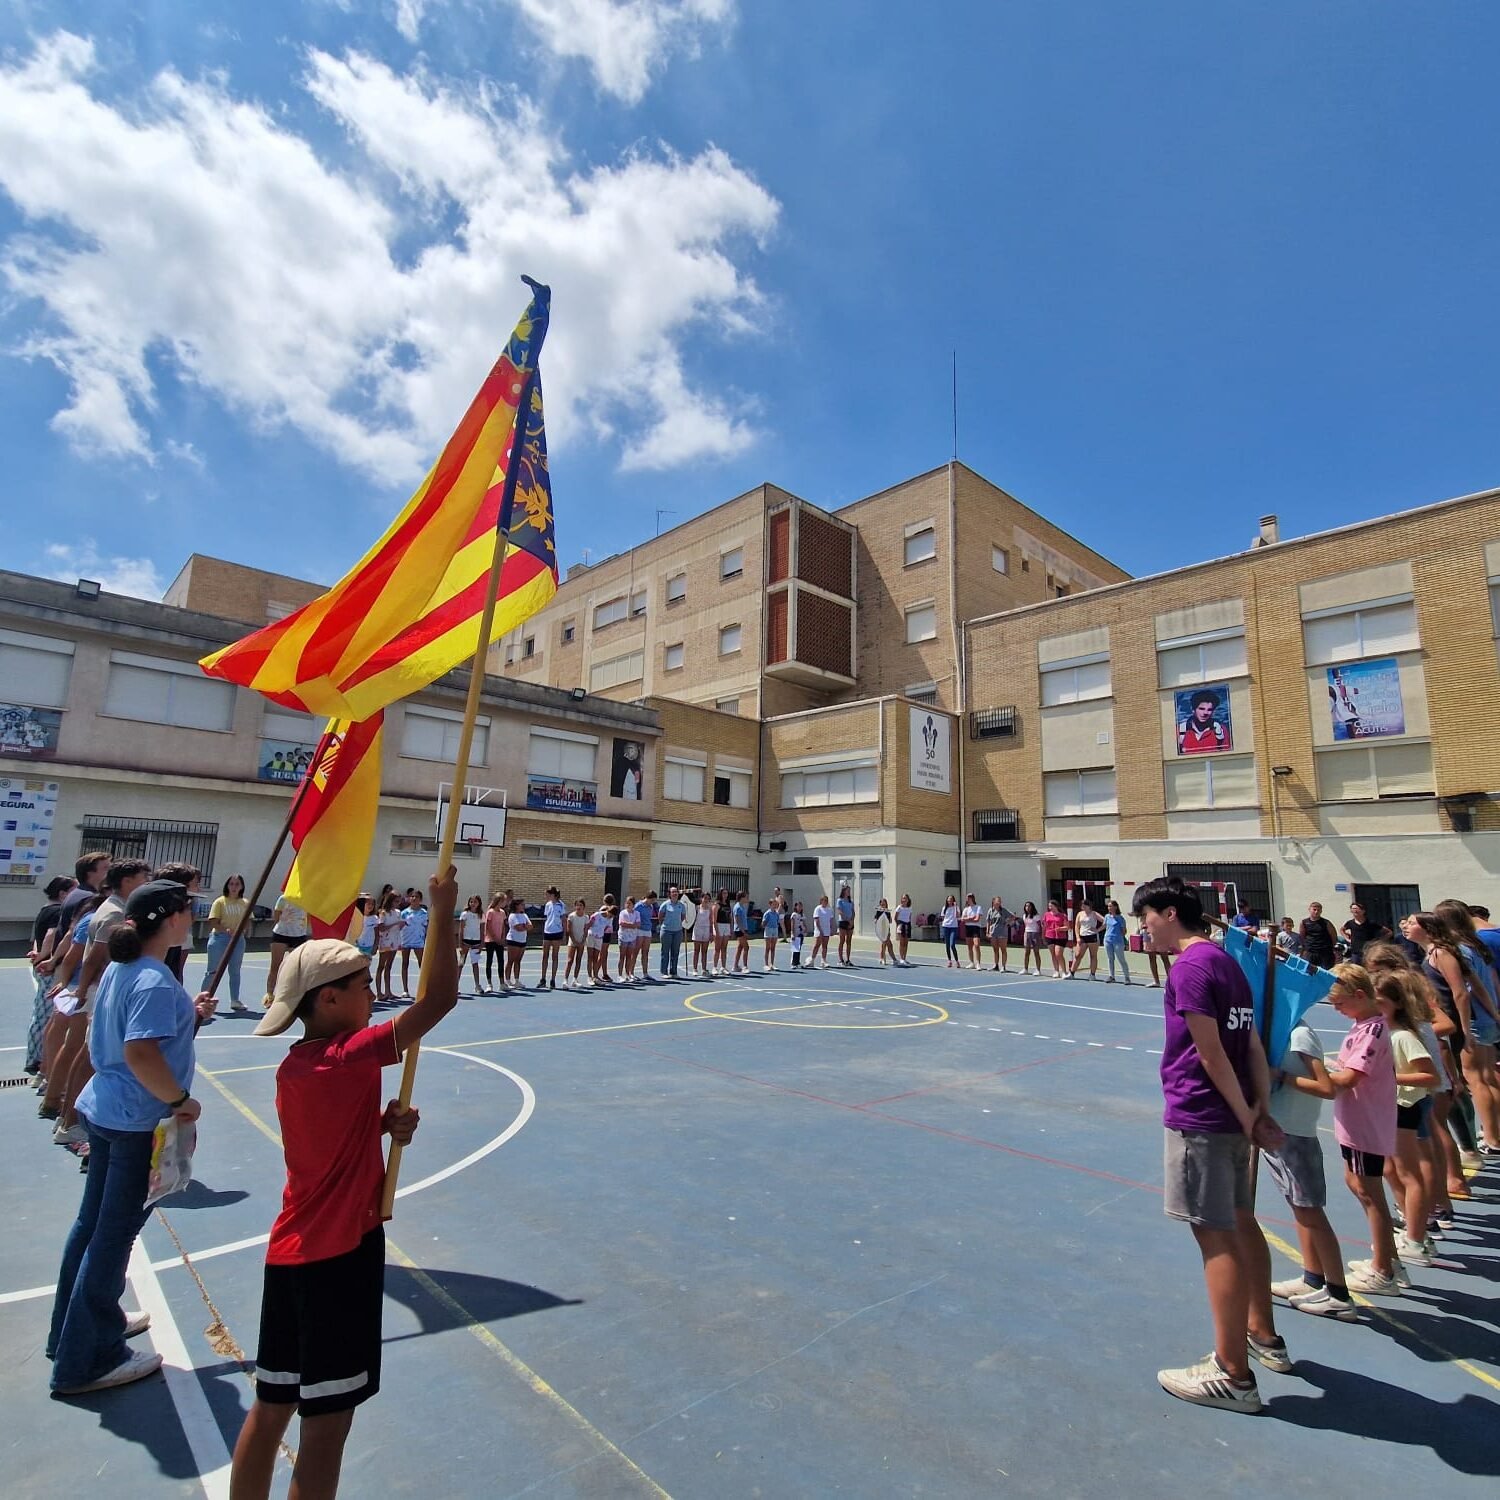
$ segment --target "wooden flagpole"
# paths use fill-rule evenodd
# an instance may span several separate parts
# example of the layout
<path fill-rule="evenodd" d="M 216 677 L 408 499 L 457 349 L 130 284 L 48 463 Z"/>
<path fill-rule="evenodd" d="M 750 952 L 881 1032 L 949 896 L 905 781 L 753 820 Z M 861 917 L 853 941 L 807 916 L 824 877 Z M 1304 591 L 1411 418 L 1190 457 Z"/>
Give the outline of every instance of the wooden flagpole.
<path fill-rule="evenodd" d="M 322 736 L 292 799 L 278 837 L 252 890 L 245 893 L 246 906 L 229 944 L 226 948 L 205 989 L 207 995 L 214 995 L 228 967 L 236 946 L 243 940 L 254 919 L 255 905 L 269 880 L 272 870 L 284 847 L 298 812 L 312 784 L 332 737 L 331 729 Z"/>
<path fill-rule="evenodd" d="M 509 548 L 510 526 L 517 472 L 519 468 L 535 378 L 535 367 L 526 374 L 519 397 L 496 539 L 468 687 L 464 715 L 437 864 L 439 874 L 446 873 L 453 861 L 468 774 L 473 735 L 485 674 L 485 664 L 504 562 Z M 381 1214 L 386 1221 L 392 1217 L 403 1149 L 402 1142 L 391 1140 L 382 1195 Z M 410 1107 L 421 1043 L 413 1042 L 406 1051 L 398 1099 L 401 1113 Z M 419 972 L 417 1001 L 424 999 L 429 975 L 429 960 L 436 941 L 455 941 L 452 933 L 429 937 Z"/>

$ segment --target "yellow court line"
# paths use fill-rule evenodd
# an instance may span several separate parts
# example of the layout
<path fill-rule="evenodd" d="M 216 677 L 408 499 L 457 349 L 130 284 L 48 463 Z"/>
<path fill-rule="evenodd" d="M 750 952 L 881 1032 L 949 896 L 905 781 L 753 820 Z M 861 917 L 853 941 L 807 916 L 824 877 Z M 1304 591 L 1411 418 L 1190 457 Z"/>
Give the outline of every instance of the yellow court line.
<path fill-rule="evenodd" d="M 1500 1390 L 1500 1379 L 1467 1360 L 1457 1356 L 1418 1332 L 1392 1313 L 1357 1293 L 1351 1292 L 1354 1301 L 1383 1321 L 1400 1330 L 1448 1363 L 1496 1390 Z M 1301 1267 L 1303 1262 L 1299 1251 L 1273 1232 L 1261 1227 L 1268 1242 L 1281 1253 Z"/>
<path fill-rule="evenodd" d="M 388 1235 L 386 1245 L 391 1257 L 404 1267 L 429 1295 L 460 1319 L 459 1326 L 476 1339 L 534 1392 L 560 1413 L 579 1431 L 600 1446 L 600 1456 L 607 1455 L 622 1465 L 631 1479 L 653 1500 L 671 1500 L 671 1496 L 559 1393 L 505 1345 L 459 1301 L 432 1280 Z M 279 1133 L 210 1072 L 200 1068 L 220 1094 L 244 1117 L 279 1148 L 283 1145 Z"/>

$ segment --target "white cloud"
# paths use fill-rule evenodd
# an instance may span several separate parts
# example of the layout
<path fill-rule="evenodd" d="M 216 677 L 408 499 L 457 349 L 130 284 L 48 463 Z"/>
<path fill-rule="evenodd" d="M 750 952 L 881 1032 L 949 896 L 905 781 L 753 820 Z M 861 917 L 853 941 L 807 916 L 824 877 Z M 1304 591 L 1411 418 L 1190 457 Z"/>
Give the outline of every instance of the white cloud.
<path fill-rule="evenodd" d="M 185 464 L 203 473 L 206 469 L 206 460 L 191 441 L 180 441 L 168 438 L 164 445 L 166 454 L 175 461 Z"/>
<path fill-rule="evenodd" d="M 221 78 L 190 80 L 166 69 L 129 103 L 106 101 L 92 85 L 93 45 L 60 32 L 0 73 L 0 181 L 31 227 L 4 246 L 0 269 L 14 296 L 38 311 L 22 352 L 53 362 L 70 380 L 70 398 L 53 423 L 77 448 L 113 457 L 153 458 L 154 359 L 266 430 L 289 427 L 378 481 L 403 484 L 422 471 L 461 414 L 524 304 L 523 270 L 553 284 L 555 318 L 544 362 L 553 441 L 582 430 L 618 441 L 626 465 L 652 468 L 740 452 L 755 437 L 744 410 L 688 378 L 681 346 L 691 330 L 734 338 L 764 320 L 763 296 L 736 259 L 739 247 L 772 232 L 779 206 L 761 186 L 716 148 L 685 159 L 663 148 L 580 170 L 533 105 L 496 87 L 395 71 L 363 54 L 308 53 L 305 88 L 345 130 L 358 159 L 343 173 L 261 105 L 231 96 Z"/>
<path fill-rule="evenodd" d="M 727 26 L 734 14 L 733 0 L 512 0 L 547 49 L 560 58 L 577 58 L 588 62 L 600 87 L 629 103 L 640 102 L 652 79 L 674 51 L 696 56 L 702 32 L 712 26 Z"/>
<path fill-rule="evenodd" d="M 39 571 L 42 576 L 70 583 L 85 578 L 97 581 L 106 592 L 159 601 L 164 593 L 165 585 L 153 561 L 147 558 L 109 557 L 102 556 L 93 538 L 82 538 L 75 544 L 51 544 L 44 548 L 44 562 Z"/>
<path fill-rule="evenodd" d="M 395 13 L 395 24 L 398 31 L 407 41 L 414 44 L 418 43 L 422 21 L 427 7 L 427 0 L 396 0 Z"/>

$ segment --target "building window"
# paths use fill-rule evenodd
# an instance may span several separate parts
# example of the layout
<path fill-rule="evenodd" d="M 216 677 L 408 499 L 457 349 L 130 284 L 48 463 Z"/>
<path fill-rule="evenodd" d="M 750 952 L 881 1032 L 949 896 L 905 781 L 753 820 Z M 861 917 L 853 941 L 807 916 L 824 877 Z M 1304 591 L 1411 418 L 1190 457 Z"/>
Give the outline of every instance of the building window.
<path fill-rule="evenodd" d="M 561 640 L 563 644 L 572 643 L 576 637 L 576 620 L 570 619 L 563 622 L 561 628 Z"/>
<path fill-rule="evenodd" d="M 685 661 L 685 644 L 680 642 L 666 645 L 664 652 L 664 666 L 667 671 L 674 671 L 683 668 Z"/>
<path fill-rule="evenodd" d="M 598 691 L 624 683 L 640 680 L 644 675 L 644 651 L 637 650 L 592 665 L 590 669 L 590 691 Z"/>
<path fill-rule="evenodd" d="M 1303 626 L 1308 666 L 1420 649 L 1420 643 L 1414 602 L 1407 599 L 1361 606 L 1356 608 L 1304 616 Z"/>
<path fill-rule="evenodd" d="M 643 589 L 635 592 L 632 596 L 630 602 L 630 614 L 633 619 L 645 616 L 647 609 L 647 591 Z"/>
<path fill-rule="evenodd" d="M 1114 769 L 1053 772 L 1044 775 L 1044 809 L 1046 817 L 1059 817 L 1110 814 L 1117 812 L 1116 782 Z"/>
<path fill-rule="evenodd" d="M 107 851 L 112 860 L 136 859 L 148 861 L 153 867 L 179 862 L 190 864 L 200 871 L 205 889 L 211 885 L 219 826 L 217 822 L 196 822 L 85 814 L 81 827 L 80 852 Z"/>
<path fill-rule="evenodd" d="M 685 571 L 672 576 L 667 580 L 666 589 L 666 600 L 668 604 L 678 603 L 685 599 L 687 591 L 687 583 Z"/>
<path fill-rule="evenodd" d="M 914 702 L 927 705 L 936 705 L 938 697 L 938 690 L 936 684 L 931 682 L 911 685 L 904 690 L 903 696 Z"/>
<path fill-rule="evenodd" d="M 937 553 L 935 528 L 929 523 L 919 523 L 915 529 L 908 529 L 904 539 L 904 566 L 909 566 L 935 558 Z"/>
<path fill-rule="evenodd" d="M 48 708 L 63 708 L 66 702 L 75 647 L 72 641 L 0 629 L 0 698 L 10 704 Z"/>
<path fill-rule="evenodd" d="M 1491 578 L 1489 582 L 1489 592 L 1493 634 L 1500 639 L 1500 578 Z"/>
<path fill-rule="evenodd" d="M 905 613 L 905 639 L 907 643 L 917 643 L 937 638 L 937 618 L 935 605 L 930 601 L 908 607 Z"/>
<path fill-rule="evenodd" d="M 579 737 L 533 728 L 529 736 L 527 770 L 529 774 L 564 780 L 592 782 L 594 778 L 597 742 L 586 737 Z"/>
<path fill-rule="evenodd" d="M 1109 658 L 1046 665 L 1041 668 L 1041 705 L 1046 707 L 1104 698 L 1111 696 L 1111 674 Z"/>
<path fill-rule="evenodd" d="M 118 651 L 112 652 L 103 715 L 169 726 L 228 732 L 233 726 L 235 688 L 230 684 L 205 677 L 195 663 L 187 663 Z"/>
<path fill-rule="evenodd" d="M 451 763 L 456 758 L 463 719 L 462 714 L 431 708 L 407 706 L 404 712 L 400 753 L 403 757 Z M 471 763 L 480 766 L 487 764 L 488 734 L 490 719 L 486 716 L 476 720 L 471 749 Z"/>
<path fill-rule="evenodd" d="M 783 772 L 781 804 L 783 808 L 801 808 L 860 803 L 873 803 L 879 801 L 879 772 L 876 764 L 862 764 Z"/>
<path fill-rule="evenodd" d="M 751 772 L 732 768 L 716 767 L 714 779 L 713 800 L 716 805 L 747 809 L 750 805 Z"/>
<path fill-rule="evenodd" d="M 664 758 L 663 797 L 668 800 L 702 803 L 704 799 L 706 764 L 701 762 L 694 762 L 668 754 Z"/>
<path fill-rule="evenodd" d="M 713 867 L 710 872 L 710 883 L 708 889 L 716 891 L 722 889 L 734 894 L 748 889 L 750 883 L 749 870 L 741 868 Z"/>
<path fill-rule="evenodd" d="M 659 868 L 658 890 L 665 896 L 669 889 L 675 885 L 682 891 L 701 889 L 703 876 L 703 867 L 665 864 Z"/>
<path fill-rule="evenodd" d="M 729 714 L 738 715 L 740 710 L 740 699 L 737 695 L 716 699 L 715 706 L 717 710 Z"/>
<path fill-rule="evenodd" d="M 736 547 L 721 554 L 720 563 L 720 574 L 721 580 L 727 580 L 741 576 L 743 569 L 743 547 Z"/>
<path fill-rule="evenodd" d="M 628 610 L 627 597 L 623 595 L 595 606 L 593 614 L 593 629 L 597 631 L 627 618 Z"/>
<path fill-rule="evenodd" d="M 992 842 L 1015 841 L 1020 838 L 1019 814 L 1014 809 L 976 809 L 973 814 L 974 838 L 975 842 Z"/>
<path fill-rule="evenodd" d="M 1195 641 L 1164 643 L 1157 645 L 1159 685 L 1164 688 L 1185 687 L 1245 675 L 1248 670 L 1246 640 L 1242 628 L 1229 632 Z"/>
<path fill-rule="evenodd" d="M 504 660 L 507 667 L 513 665 L 515 660 L 515 650 L 514 643 L 507 643 L 505 650 L 505 655 Z"/>
<path fill-rule="evenodd" d="M 522 658 L 532 658 L 535 654 L 535 638 L 531 636 L 523 638 L 522 645 Z"/>
<path fill-rule="evenodd" d="M 991 554 L 992 567 L 995 572 L 1004 575 L 1008 575 L 1010 570 L 1010 559 L 1008 551 L 1004 548 L 997 545 L 992 545 Z"/>
<path fill-rule="evenodd" d="M 736 653 L 741 649 L 741 640 L 742 632 L 740 624 L 736 623 L 721 627 L 719 634 L 719 652 L 721 656 Z"/>
<path fill-rule="evenodd" d="M 413 855 L 434 857 L 440 853 L 441 846 L 438 840 L 418 835 L 391 834 L 389 852 L 393 855 Z M 478 858 L 484 847 L 460 841 L 455 845 L 453 853 L 456 858 Z"/>
<path fill-rule="evenodd" d="M 1254 756 L 1204 756 L 1164 764 L 1165 808 L 1173 811 L 1255 806 L 1258 801 Z"/>
<path fill-rule="evenodd" d="M 1319 751 L 1316 756 L 1319 797 L 1325 802 L 1361 800 L 1434 794 L 1435 784 L 1430 743 L 1420 742 Z"/>
<path fill-rule="evenodd" d="M 970 715 L 970 736 L 974 739 L 998 737 L 1013 737 L 1017 731 L 1017 715 L 1014 705 L 972 711 Z"/>
<path fill-rule="evenodd" d="M 593 851 L 591 847 L 577 846 L 565 846 L 537 843 L 522 843 L 520 847 L 523 861 L 552 863 L 593 864 Z"/>

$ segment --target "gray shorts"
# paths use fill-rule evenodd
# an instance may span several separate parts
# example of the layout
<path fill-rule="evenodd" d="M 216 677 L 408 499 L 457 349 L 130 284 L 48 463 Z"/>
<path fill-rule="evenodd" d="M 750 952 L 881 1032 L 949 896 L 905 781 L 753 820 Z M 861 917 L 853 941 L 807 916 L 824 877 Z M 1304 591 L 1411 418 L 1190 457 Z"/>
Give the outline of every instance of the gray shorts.
<path fill-rule="evenodd" d="M 1325 1208 L 1327 1199 L 1322 1143 L 1315 1137 L 1287 1135 L 1280 1151 L 1263 1153 L 1267 1167 L 1290 1206 L 1294 1208 Z"/>
<path fill-rule="evenodd" d="M 1249 1173 L 1250 1141 L 1242 1134 L 1191 1132 L 1166 1128 L 1164 1135 L 1164 1212 L 1170 1217 L 1206 1228 L 1228 1230 L 1236 1228 L 1238 1211 L 1254 1209 Z"/>

